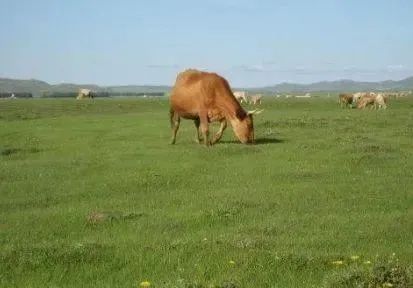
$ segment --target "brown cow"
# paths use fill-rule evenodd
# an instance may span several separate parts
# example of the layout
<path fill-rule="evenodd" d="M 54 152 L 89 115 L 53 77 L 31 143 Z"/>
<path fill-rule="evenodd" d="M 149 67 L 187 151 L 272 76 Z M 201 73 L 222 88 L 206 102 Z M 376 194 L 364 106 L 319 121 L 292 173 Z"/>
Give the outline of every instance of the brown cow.
<path fill-rule="evenodd" d="M 254 142 L 254 138 L 253 119 L 252 114 L 257 113 L 256 111 L 250 112 L 246 112 L 241 106 L 234 96 L 228 83 L 224 78 L 216 74 L 190 69 L 178 74 L 174 87 L 172 89 L 170 99 L 170 119 L 172 131 L 172 137 L 171 144 L 174 144 L 176 140 L 176 134 L 179 128 L 180 118 L 190 119 L 194 120 L 195 125 L 197 132 L 197 143 L 201 142 L 200 131 L 203 135 L 205 145 L 213 144 L 220 140 L 229 120 L 237 138 L 244 144 Z M 211 141 L 209 141 L 209 122 L 219 121 L 221 125 L 219 130 Z"/>
<path fill-rule="evenodd" d="M 339 103 L 341 107 L 352 107 L 353 99 L 353 94 L 342 93 L 340 94 L 339 95 Z"/>
<path fill-rule="evenodd" d="M 376 100 L 376 95 L 373 93 L 368 93 L 368 94 L 362 97 L 357 103 L 357 107 L 358 109 L 362 109 L 366 108 L 366 107 L 371 105 L 371 108 L 374 108 L 375 98 Z"/>

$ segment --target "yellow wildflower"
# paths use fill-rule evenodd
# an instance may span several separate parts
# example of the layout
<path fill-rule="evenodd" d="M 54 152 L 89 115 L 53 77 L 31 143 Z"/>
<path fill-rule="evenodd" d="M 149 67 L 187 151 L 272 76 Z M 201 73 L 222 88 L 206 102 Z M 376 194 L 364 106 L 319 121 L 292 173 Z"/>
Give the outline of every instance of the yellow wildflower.
<path fill-rule="evenodd" d="M 229 264 L 234 265 L 235 265 L 235 261 L 231 260 L 230 259 Z"/>
<path fill-rule="evenodd" d="M 383 284 L 383 287 L 393 287 L 393 284 L 388 282 L 387 282 Z"/>
<path fill-rule="evenodd" d="M 354 255 L 349 258 L 352 258 L 350 259 L 354 261 L 360 258 L 359 257 L 358 255 Z"/>
<path fill-rule="evenodd" d="M 339 260 L 335 261 L 332 261 L 332 264 L 337 265 L 342 265 L 345 263 L 343 261 Z"/>
<path fill-rule="evenodd" d="M 371 264 L 371 261 L 368 260 L 363 263 L 365 264 Z"/>
<path fill-rule="evenodd" d="M 139 286 L 143 288 L 144 287 L 150 287 L 151 285 L 149 281 L 145 281 L 141 282 Z"/>

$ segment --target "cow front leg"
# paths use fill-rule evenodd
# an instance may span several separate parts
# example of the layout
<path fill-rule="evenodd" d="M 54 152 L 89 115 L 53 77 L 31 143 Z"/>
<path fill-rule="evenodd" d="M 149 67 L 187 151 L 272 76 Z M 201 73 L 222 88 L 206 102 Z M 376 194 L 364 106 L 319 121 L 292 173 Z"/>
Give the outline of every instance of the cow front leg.
<path fill-rule="evenodd" d="M 195 120 L 194 119 L 194 123 L 196 130 L 196 136 L 195 140 L 199 145 L 202 141 L 202 139 L 200 131 L 200 120 L 199 118 Z"/>
<path fill-rule="evenodd" d="M 227 124 L 226 120 L 224 120 L 220 122 L 220 128 L 219 130 L 215 135 L 212 141 L 211 140 L 211 144 L 214 144 L 220 140 L 227 126 Z"/>

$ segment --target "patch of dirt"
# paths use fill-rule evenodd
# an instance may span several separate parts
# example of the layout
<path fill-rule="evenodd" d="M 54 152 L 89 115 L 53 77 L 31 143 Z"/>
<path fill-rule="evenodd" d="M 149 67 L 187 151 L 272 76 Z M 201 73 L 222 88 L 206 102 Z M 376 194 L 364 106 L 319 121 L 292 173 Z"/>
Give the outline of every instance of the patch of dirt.
<path fill-rule="evenodd" d="M 144 213 L 133 213 L 111 212 L 100 212 L 94 211 L 90 213 L 87 216 L 86 220 L 88 224 L 98 224 L 107 222 L 118 221 L 133 219 L 135 219 L 144 216 Z"/>

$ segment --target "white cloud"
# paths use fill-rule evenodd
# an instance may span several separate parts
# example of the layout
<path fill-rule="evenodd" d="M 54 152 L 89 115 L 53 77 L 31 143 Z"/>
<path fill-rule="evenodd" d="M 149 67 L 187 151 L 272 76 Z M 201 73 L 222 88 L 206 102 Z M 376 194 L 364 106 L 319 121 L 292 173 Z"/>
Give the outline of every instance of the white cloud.
<path fill-rule="evenodd" d="M 389 65 L 386 67 L 388 71 L 396 71 L 405 70 L 405 69 L 404 65 L 400 64 L 395 64 L 397 65 Z"/>

